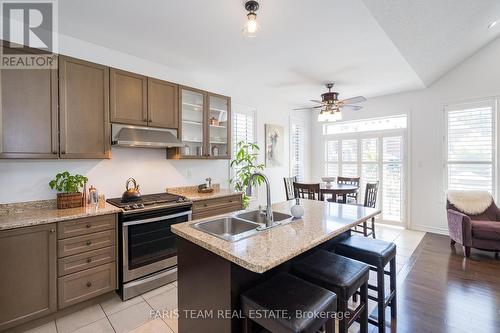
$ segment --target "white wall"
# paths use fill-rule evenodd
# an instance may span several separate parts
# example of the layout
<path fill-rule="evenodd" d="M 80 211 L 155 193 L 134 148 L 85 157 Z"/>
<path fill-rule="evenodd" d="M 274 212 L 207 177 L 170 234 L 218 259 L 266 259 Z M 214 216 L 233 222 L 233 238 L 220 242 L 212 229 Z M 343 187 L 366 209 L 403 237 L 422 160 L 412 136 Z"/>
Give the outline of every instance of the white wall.
<path fill-rule="evenodd" d="M 165 160 L 165 150 L 120 148 L 114 147 L 112 151 L 112 160 L 45 160 L 41 161 L 19 160 L 0 160 L 0 183 L 4 190 L 0 194 L 0 203 L 8 203 L 55 198 L 55 192 L 49 189 L 48 183 L 58 172 L 66 170 L 72 173 L 79 173 L 89 177 L 89 183 L 94 185 L 108 197 L 120 196 L 124 189 L 124 182 L 129 177 L 134 177 L 139 183 L 144 194 L 164 191 L 165 187 L 201 184 L 205 178 L 210 176 L 214 182 L 221 183 L 223 187 L 228 187 L 229 170 L 227 161 Z M 223 72 L 219 78 L 203 77 L 194 72 L 182 71 L 83 41 L 61 35 L 59 41 L 59 53 L 142 74 L 231 96 L 234 103 L 251 105 L 257 109 L 257 128 L 258 142 L 264 152 L 264 123 L 281 124 L 285 129 L 285 163 L 283 167 L 266 169 L 265 173 L 269 176 L 272 185 L 273 201 L 279 201 L 283 199 L 282 177 L 288 174 L 288 129 L 289 125 L 288 112 L 289 108 L 273 97 L 264 97 L 256 98 L 252 92 L 244 91 L 231 82 L 224 82 Z M 266 197 L 260 195 L 261 201 Z M 262 153 L 261 161 L 265 160 Z"/>
<path fill-rule="evenodd" d="M 410 187 L 409 200 L 409 226 L 413 229 L 442 233 L 447 233 L 447 226 L 445 208 L 444 183 L 444 169 L 443 162 L 445 149 L 443 139 L 445 132 L 445 127 L 443 115 L 443 106 L 448 104 L 496 96 L 500 96 L 500 39 L 496 39 L 491 43 L 448 73 L 429 87 L 421 90 L 369 99 L 362 110 L 356 113 L 347 111 L 343 113 L 345 120 L 371 118 L 392 115 L 409 114 L 409 183 Z M 323 174 L 321 126 L 313 116 L 311 125 L 313 154 L 313 179 L 319 179 Z"/>

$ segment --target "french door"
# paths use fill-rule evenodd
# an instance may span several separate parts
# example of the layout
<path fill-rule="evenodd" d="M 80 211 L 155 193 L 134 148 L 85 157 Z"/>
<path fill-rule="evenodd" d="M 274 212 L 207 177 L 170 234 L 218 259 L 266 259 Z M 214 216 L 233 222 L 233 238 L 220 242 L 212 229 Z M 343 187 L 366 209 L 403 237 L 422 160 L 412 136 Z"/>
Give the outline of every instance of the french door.
<path fill-rule="evenodd" d="M 325 164 L 324 175 L 333 177 L 340 176 L 360 177 L 360 192 L 359 203 L 363 202 L 366 183 L 379 181 L 377 204 L 382 211 L 381 220 L 405 226 L 406 194 L 405 182 L 406 164 L 406 139 L 405 130 L 391 130 L 387 131 L 354 134 L 330 135 L 325 136 L 324 160 Z"/>

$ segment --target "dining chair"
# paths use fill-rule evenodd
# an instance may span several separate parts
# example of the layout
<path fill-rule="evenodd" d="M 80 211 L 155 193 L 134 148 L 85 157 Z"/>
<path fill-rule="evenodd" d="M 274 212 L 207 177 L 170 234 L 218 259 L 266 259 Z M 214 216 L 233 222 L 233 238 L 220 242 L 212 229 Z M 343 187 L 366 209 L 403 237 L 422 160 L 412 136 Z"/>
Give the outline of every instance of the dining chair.
<path fill-rule="evenodd" d="M 359 186 L 360 182 L 360 177 L 343 177 L 339 176 L 338 178 L 337 176 L 337 183 L 339 184 L 350 185 Z M 346 199 L 347 203 L 357 203 L 358 201 L 358 193 L 356 192 L 357 193 L 348 194 Z M 337 203 L 339 199 L 337 196 Z"/>
<path fill-rule="evenodd" d="M 297 198 L 309 199 L 314 200 L 321 200 L 321 196 L 320 185 L 319 183 L 310 184 L 300 183 L 294 182 L 293 185 L 295 196 Z"/>
<path fill-rule="evenodd" d="M 378 192 L 379 182 L 366 183 L 364 202 L 362 206 L 370 208 L 376 208 L 377 196 Z M 350 231 L 361 233 L 366 237 L 371 236 L 376 239 L 375 230 L 375 217 L 371 217 L 371 226 L 368 226 L 368 222 L 365 221 L 357 226 Z M 362 228 L 362 231 L 357 230 L 358 226 Z"/>
<path fill-rule="evenodd" d="M 283 178 L 285 187 L 286 200 L 288 201 L 296 198 L 294 189 L 293 185 L 296 181 L 297 183 L 297 177 L 295 176 L 291 177 L 285 177 Z"/>

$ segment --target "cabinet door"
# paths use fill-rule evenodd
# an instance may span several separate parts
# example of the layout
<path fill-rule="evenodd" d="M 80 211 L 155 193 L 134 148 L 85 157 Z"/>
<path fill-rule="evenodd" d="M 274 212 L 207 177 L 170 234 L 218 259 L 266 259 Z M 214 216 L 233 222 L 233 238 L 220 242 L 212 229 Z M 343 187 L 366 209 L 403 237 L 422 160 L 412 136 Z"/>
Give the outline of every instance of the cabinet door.
<path fill-rule="evenodd" d="M 109 67 L 67 57 L 60 56 L 59 67 L 60 127 L 60 158 L 109 158 L 111 141 L 109 119 Z"/>
<path fill-rule="evenodd" d="M 0 71 L 1 81 L 0 132 L 0 158 L 58 158 L 58 123 L 57 100 L 57 71 L 48 69 L 4 69 Z"/>
<path fill-rule="evenodd" d="M 205 101 L 206 93 L 202 91 L 191 88 L 182 87 L 180 95 L 181 113 L 180 135 L 182 142 L 188 145 L 184 148 L 180 148 L 180 154 L 181 158 L 202 158 L 207 156 L 205 141 L 206 131 Z"/>
<path fill-rule="evenodd" d="M 56 249 L 56 224 L 46 224 L 37 226 L 4 231 L 0 231 L 0 265 L 1 269 L 0 280 L 0 331 L 7 328 L 44 316 L 56 311 L 57 306 L 56 277 L 57 262 Z"/>
<path fill-rule="evenodd" d="M 208 93 L 208 132 L 209 134 L 207 139 L 208 145 L 208 153 L 212 159 L 226 159 L 230 158 L 231 146 L 230 138 L 231 136 L 231 101 L 229 97 L 222 96 Z"/>
<path fill-rule="evenodd" d="M 155 79 L 148 78 L 148 125 L 152 127 L 169 128 L 175 129 L 178 128 L 178 115 L 179 111 L 178 106 L 178 86 L 172 83 Z"/>
<path fill-rule="evenodd" d="M 147 105 L 147 77 L 132 73 L 115 69 L 110 69 L 110 87 L 111 109 L 111 122 L 134 125 L 142 125 L 146 126 L 148 124 Z"/>

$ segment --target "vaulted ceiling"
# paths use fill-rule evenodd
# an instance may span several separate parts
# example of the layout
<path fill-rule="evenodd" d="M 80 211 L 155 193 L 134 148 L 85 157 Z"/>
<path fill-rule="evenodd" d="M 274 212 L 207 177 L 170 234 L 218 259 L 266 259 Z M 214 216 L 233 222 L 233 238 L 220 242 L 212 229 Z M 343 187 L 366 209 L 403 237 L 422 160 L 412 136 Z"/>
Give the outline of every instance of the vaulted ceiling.
<path fill-rule="evenodd" d="M 324 90 L 322 83 L 333 80 L 343 97 L 362 94 L 369 97 L 425 87 L 492 40 L 500 35 L 500 25 L 493 29 L 486 28 L 493 19 L 500 19 L 500 2 L 496 0 L 311 0 L 262 0 L 258 16 L 262 29 L 256 39 L 246 39 L 240 34 L 246 13 L 243 7 L 244 0 L 151 0 L 147 1 L 127 0 L 65 0 L 59 2 L 59 29 L 61 33 L 191 73 L 201 80 L 223 81 L 227 92 L 234 93 L 241 102 L 258 103 L 260 96 L 279 98 L 292 105 L 303 106 L 308 99 L 317 97 Z"/>

